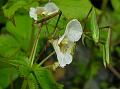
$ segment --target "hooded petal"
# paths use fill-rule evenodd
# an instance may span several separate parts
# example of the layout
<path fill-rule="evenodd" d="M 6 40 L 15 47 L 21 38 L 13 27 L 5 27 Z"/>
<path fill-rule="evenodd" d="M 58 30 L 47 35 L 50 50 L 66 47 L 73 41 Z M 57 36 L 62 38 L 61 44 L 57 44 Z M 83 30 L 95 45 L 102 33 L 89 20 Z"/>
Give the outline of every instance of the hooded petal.
<path fill-rule="evenodd" d="M 66 63 L 64 59 L 64 54 L 60 51 L 60 47 L 58 45 L 58 40 L 54 40 L 52 44 L 53 44 L 54 49 L 57 55 L 57 58 L 60 65 L 62 67 L 66 66 Z"/>
<path fill-rule="evenodd" d="M 29 13 L 30 17 L 34 19 L 35 20 L 37 20 L 37 12 L 36 14 L 37 10 L 38 9 L 36 9 L 32 7 L 31 6 Z"/>
<path fill-rule="evenodd" d="M 49 15 L 55 12 L 59 11 L 59 9 L 54 3 L 51 2 L 47 3 L 44 7 L 44 9 L 48 12 L 48 16 Z"/>
<path fill-rule="evenodd" d="M 77 19 L 74 19 L 72 20 L 67 24 L 65 32 L 65 36 L 71 41 L 73 42 L 78 41 L 81 37 L 82 33 L 83 33 L 81 24 L 80 23 Z"/>

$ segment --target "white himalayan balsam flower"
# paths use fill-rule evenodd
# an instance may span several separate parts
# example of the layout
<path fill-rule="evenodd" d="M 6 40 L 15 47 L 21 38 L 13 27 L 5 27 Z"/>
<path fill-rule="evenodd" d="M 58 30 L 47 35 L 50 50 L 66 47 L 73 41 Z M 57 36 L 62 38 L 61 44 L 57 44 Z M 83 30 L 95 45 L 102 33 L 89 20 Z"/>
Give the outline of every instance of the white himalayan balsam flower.
<path fill-rule="evenodd" d="M 82 33 L 83 33 L 81 24 L 80 23 L 77 19 L 74 19 L 72 20 L 67 24 L 65 32 L 59 39 L 56 39 L 52 41 L 52 44 L 54 48 L 57 55 L 57 58 L 60 65 L 62 67 L 66 66 L 66 64 L 70 64 L 72 61 L 72 50 L 74 46 L 76 41 L 78 41 L 81 37 Z"/>
<path fill-rule="evenodd" d="M 59 9 L 54 3 L 50 2 L 44 5 L 46 6 L 43 7 L 37 7 L 35 8 L 31 7 L 29 13 L 30 17 L 34 19 L 35 20 L 37 20 L 37 16 L 40 15 L 49 15 L 59 11 Z"/>

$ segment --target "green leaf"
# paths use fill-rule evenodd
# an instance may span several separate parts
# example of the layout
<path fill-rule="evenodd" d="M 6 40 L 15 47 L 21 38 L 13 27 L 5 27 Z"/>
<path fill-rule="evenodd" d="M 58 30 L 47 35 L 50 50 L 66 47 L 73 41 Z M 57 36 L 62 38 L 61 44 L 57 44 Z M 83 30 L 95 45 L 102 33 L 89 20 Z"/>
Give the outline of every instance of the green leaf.
<path fill-rule="evenodd" d="M 20 76 L 25 77 L 27 77 L 30 73 L 30 68 L 27 66 L 23 65 L 19 65 L 19 72 Z"/>
<path fill-rule="evenodd" d="M 116 11 L 120 13 L 120 1 L 118 0 L 111 0 L 113 6 L 115 10 Z"/>
<path fill-rule="evenodd" d="M 15 56 L 8 60 L 3 60 L 5 61 L 17 68 L 18 71 L 20 76 L 22 76 L 27 77 L 30 73 L 31 69 L 29 67 L 29 61 L 28 57 L 27 57 L 21 53 L 17 53 Z"/>
<path fill-rule="evenodd" d="M 109 28 L 108 30 L 108 33 L 107 38 L 105 44 L 103 44 L 103 61 L 105 68 L 108 63 L 109 65 L 110 57 L 110 36 L 111 32 Z"/>
<path fill-rule="evenodd" d="M 107 38 L 105 45 L 106 53 L 106 60 L 107 64 L 109 64 L 110 56 L 110 37 L 111 31 L 112 30 L 108 29 L 108 33 Z"/>
<path fill-rule="evenodd" d="M 19 1 L 9 1 L 3 8 L 4 14 L 6 17 L 10 17 L 14 15 L 15 11 L 16 11 L 20 8 L 24 6 L 26 3 L 26 2 L 22 0 L 17 0 Z"/>
<path fill-rule="evenodd" d="M 42 89 L 63 89 L 62 86 L 62 85 L 56 83 L 54 79 L 53 78 L 53 77 L 50 72 L 50 71 L 44 68 L 37 68 L 33 70 L 35 71 L 34 72 L 37 79 Z"/>
<path fill-rule="evenodd" d="M 29 65 L 29 61 L 28 57 L 25 56 L 25 54 L 19 51 L 16 53 L 15 54 L 15 55 L 8 58 L 7 56 L 7 58 L 5 57 L 6 58 L 0 57 L 0 68 L 5 68 L 12 67 L 17 68 L 17 72 L 18 72 L 20 76 L 24 76 L 25 77 L 29 75 L 30 73 L 30 69 L 28 63 Z"/>
<path fill-rule="evenodd" d="M 12 36 L 8 35 L 0 35 L 0 56 L 3 57 L 10 57 L 16 54 L 16 53 L 20 48 L 19 44 L 17 42 Z"/>
<path fill-rule="evenodd" d="M 4 68 L 0 69 L 0 86 L 4 89 L 6 89 L 10 83 L 14 81 L 18 76 L 17 70 L 15 68 L 11 67 L 10 68 L 8 67 L 9 68 Z"/>
<path fill-rule="evenodd" d="M 13 17 L 13 16 L 17 10 L 19 10 L 21 8 L 25 8 L 25 9 L 31 6 L 33 5 L 31 4 L 34 4 L 33 0 L 9 0 L 7 4 L 4 6 L 3 7 L 3 11 L 5 16 L 9 18 Z"/>
<path fill-rule="evenodd" d="M 106 62 L 106 54 L 105 45 L 102 45 L 103 51 L 103 63 L 106 68 L 107 63 Z"/>
<path fill-rule="evenodd" d="M 22 83 L 21 89 L 26 89 L 27 85 L 27 79 L 24 79 Z M 34 89 L 34 88 L 33 87 L 33 89 Z"/>
<path fill-rule="evenodd" d="M 0 85 L 0 89 L 4 89 L 1 87 Z"/>
<path fill-rule="evenodd" d="M 39 89 L 38 86 L 38 85 L 35 78 L 31 73 L 27 80 L 29 88 L 30 89 Z"/>
<path fill-rule="evenodd" d="M 32 19 L 30 19 L 30 17 L 26 15 L 23 15 L 19 16 L 21 15 L 16 15 L 14 19 L 15 19 L 15 23 L 16 25 L 15 27 L 11 21 L 8 21 L 6 25 L 7 31 L 15 37 L 15 39 L 19 42 L 19 46 L 20 45 L 22 50 L 27 51 L 29 48 L 30 40 L 32 32 Z M 34 36 L 34 33 L 33 34 Z"/>
<path fill-rule="evenodd" d="M 63 13 L 63 15 L 69 19 L 73 18 L 77 18 L 81 20 L 87 16 L 87 14 L 89 11 L 91 7 L 91 4 L 89 0 L 63 0 L 65 1 L 57 0 L 52 0 L 57 4 L 55 5 L 59 5 L 58 6 Z"/>
<path fill-rule="evenodd" d="M 90 30 L 92 31 L 92 35 L 93 39 L 96 43 L 99 41 L 99 27 L 98 27 L 96 15 L 95 8 L 93 8 L 91 12 L 90 19 Z"/>

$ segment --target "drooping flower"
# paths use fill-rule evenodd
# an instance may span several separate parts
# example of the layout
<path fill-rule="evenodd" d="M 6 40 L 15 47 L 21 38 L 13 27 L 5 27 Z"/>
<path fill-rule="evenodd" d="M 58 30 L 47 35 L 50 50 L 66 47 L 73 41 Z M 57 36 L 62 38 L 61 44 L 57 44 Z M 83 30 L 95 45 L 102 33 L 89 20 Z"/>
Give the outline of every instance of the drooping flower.
<path fill-rule="evenodd" d="M 74 19 L 72 20 L 67 24 L 65 32 L 59 39 L 52 40 L 51 42 L 57 55 L 57 58 L 60 65 L 62 67 L 66 66 L 66 64 L 70 64 L 72 61 L 72 50 L 75 44 L 75 42 L 77 42 L 81 37 L 82 33 L 83 33 L 81 24 L 80 23 L 77 19 Z"/>
<path fill-rule="evenodd" d="M 59 9 L 54 3 L 50 2 L 44 5 L 46 6 L 43 7 L 37 7 L 35 8 L 31 7 L 29 13 L 30 17 L 34 19 L 35 20 L 37 20 L 38 15 L 49 15 L 59 11 Z"/>

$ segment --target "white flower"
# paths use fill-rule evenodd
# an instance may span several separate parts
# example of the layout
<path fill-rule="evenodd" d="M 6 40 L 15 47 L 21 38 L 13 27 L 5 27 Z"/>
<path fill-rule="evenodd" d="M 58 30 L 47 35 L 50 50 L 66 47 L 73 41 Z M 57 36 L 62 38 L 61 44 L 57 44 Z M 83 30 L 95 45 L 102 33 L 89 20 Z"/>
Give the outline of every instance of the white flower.
<path fill-rule="evenodd" d="M 31 7 L 29 13 L 30 17 L 34 19 L 35 20 L 37 20 L 37 16 L 40 15 L 49 15 L 59 11 L 59 9 L 54 3 L 50 2 L 44 5 L 46 6 L 43 7 L 37 7 L 35 8 Z"/>
<path fill-rule="evenodd" d="M 56 39 L 52 41 L 52 44 L 54 48 L 57 55 L 57 58 L 60 65 L 62 67 L 66 66 L 66 64 L 70 64 L 72 61 L 72 53 L 71 55 L 72 51 L 72 50 L 74 46 L 76 41 L 78 41 L 81 37 L 82 33 L 83 33 L 81 24 L 80 23 L 77 19 L 74 19 L 72 20 L 67 24 L 65 32 L 59 39 Z"/>
<path fill-rule="evenodd" d="M 37 12 L 36 14 L 37 10 L 38 9 L 36 9 L 32 7 L 31 6 L 29 14 L 31 18 L 34 18 L 32 19 L 37 20 Z"/>

